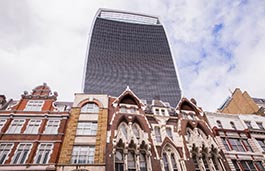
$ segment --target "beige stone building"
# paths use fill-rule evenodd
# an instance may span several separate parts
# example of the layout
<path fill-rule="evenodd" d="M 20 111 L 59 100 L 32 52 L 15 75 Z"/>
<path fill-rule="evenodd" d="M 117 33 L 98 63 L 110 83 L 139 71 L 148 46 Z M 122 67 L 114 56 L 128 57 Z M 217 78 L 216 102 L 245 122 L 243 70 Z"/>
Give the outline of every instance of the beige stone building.
<path fill-rule="evenodd" d="M 107 122 L 108 106 L 108 96 L 106 95 L 79 94 L 75 94 L 75 97 L 69 120 L 64 140 L 62 147 L 57 170 L 65 171 L 80 170 L 105 171 L 104 155 L 105 151 Z"/>

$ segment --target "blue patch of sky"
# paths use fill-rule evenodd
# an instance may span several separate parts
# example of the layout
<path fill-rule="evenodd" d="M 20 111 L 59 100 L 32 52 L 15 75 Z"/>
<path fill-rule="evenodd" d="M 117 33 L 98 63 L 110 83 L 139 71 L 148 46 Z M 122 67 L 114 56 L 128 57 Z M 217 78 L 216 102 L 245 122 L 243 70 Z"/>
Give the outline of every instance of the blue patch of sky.
<path fill-rule="evenodd" d="M 236 64 L 232 63 L 232 65 L 231 63 L 227 71 L 227 72 L 231 72 L 232 71 L 236 68 Z"/>
<path fill-rule="evenodd" d="M 216 24 L 213 29 L 212 32 L 213 35 L 216 36 L 218 35 L 216 34 L 219 34 L 223 28 L 224 27 L 223 23 L 219 23 L 221 24 Z"/>
<path fill-rule="evenodd" d="M 232 52 L 227 49 L 221 47 L 217 49 L 220 55 L 223 55 L 221 56 L 225 57 L 226 60 L 230 60 L 234 57 L 233 56 Z"/>
<path fill-rule="evenodd" d="M 240 5 L 244 5 L 248 3 L 248 0 L 240 0 Z"/>
<path fill-rule="evenodd" d="M 220 82 L 219 81 L 215 81 L 215 83 L 214 83 L 216 87 L 220 86 Z"/>
<path fill-rule="evenodd" d="M 207 53 L 205 49 L 203 48 L 201 48 L 200 53 L 200 57 L 202 58 L 206 58 L 207 57 Z"/>

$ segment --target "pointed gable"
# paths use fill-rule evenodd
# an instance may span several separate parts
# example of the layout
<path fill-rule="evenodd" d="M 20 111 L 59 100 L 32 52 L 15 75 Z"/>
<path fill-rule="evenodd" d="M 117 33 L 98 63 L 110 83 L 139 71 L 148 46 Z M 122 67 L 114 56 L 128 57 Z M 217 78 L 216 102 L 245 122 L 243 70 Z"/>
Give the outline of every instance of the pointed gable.
<path fill-rule="evenodd" d="M 182 110 L 196 112 L 194 113 L 199 114 L 203 111 L 196 105 L 196 101 L 192 98 L 191 100 L 186 99 L 188 98 L 183 97 L 180 101 L 176 108 L 176 109 L 180 111 Z"/>
<path fill-rule="evenodd" d="M 133 92 L 128 86 L 123 93 L 112 103 L 115 106 L 119 106 L 117 105 L 122 104 L 135 105 L 139 107 L 139 108 L 143 108 L 144 106 L 144 105 L 141 101 Z"/>

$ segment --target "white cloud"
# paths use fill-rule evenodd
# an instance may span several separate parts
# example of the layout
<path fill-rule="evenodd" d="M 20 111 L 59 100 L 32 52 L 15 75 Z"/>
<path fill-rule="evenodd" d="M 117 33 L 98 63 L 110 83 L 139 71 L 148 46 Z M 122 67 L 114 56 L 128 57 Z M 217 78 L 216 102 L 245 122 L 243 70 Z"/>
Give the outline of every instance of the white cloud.
<path fill-rule="evenodd" d="M 0 2 L 0 58 L 1 78 L 0 91 L 10 97 L 18 98 L 24 90 L 30 90 L 43 82 L 47 82 L 53 90 L 59 91 L 59 100 L 73 100 L 74 93 L 81 91 L 82 78 L 88 37 L 93 19 L 98 8 L 109 8 L 149 14 L 159 16 L 164 24 L 178 68 L 184 96 L 189 97 L 195 97 L 200 105 L 207 110 L 215 110 L 225 99 L 229 94 L 228 88 L 232 90 L 237 87 L 249 91 L 251 96 L 265 97 L 264 85 L 265 86 L 263 67 L 265 63 L 264 53 L 265 39 L 265 1 L 254 0 L 250 1 L 245 0 L 229 1 L 210 1 L 206 0 L 200 1 L 181 0 L 177 1 L 171 0 L 164 1 L 160 0 L 153 1 L 141 0 L 128 1 L 120 0 L 110 1 L 106 0 L 92 1 L 82 0 L 78 1 L 70 0 L 56 1 L 52 0 L 46 1 L 34 0 L 13 3 L 7 0 Z M 220 26 L 220 30 L 214 33 L 214 29 Z"/>

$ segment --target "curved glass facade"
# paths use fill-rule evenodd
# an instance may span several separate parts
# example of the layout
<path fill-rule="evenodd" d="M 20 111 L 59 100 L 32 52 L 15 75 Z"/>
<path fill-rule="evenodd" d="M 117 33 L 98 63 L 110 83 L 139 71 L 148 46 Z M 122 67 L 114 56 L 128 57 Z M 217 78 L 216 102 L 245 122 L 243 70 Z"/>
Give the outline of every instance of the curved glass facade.
<path fill-rule="evenodd" d="M 126 22 L 126 20 L 118 20 L 100 17 L 100 12 L 95 21 L 92 31 L 88 52 L 84 84 L 84 92 L 91 94 L 107 94 L 113 96 L 118 96 L 129 86 L 132 91 L 140 98 L 149 101 L 153 99 L 160 99 L 171 104 L 171 106 L 176 106 L 180 99 L 181 93 L 169 46 L 163 26 L 159 24 L 158 19 L 155 25 L 152 19 L 153 24 L 136 22 Z"/>

